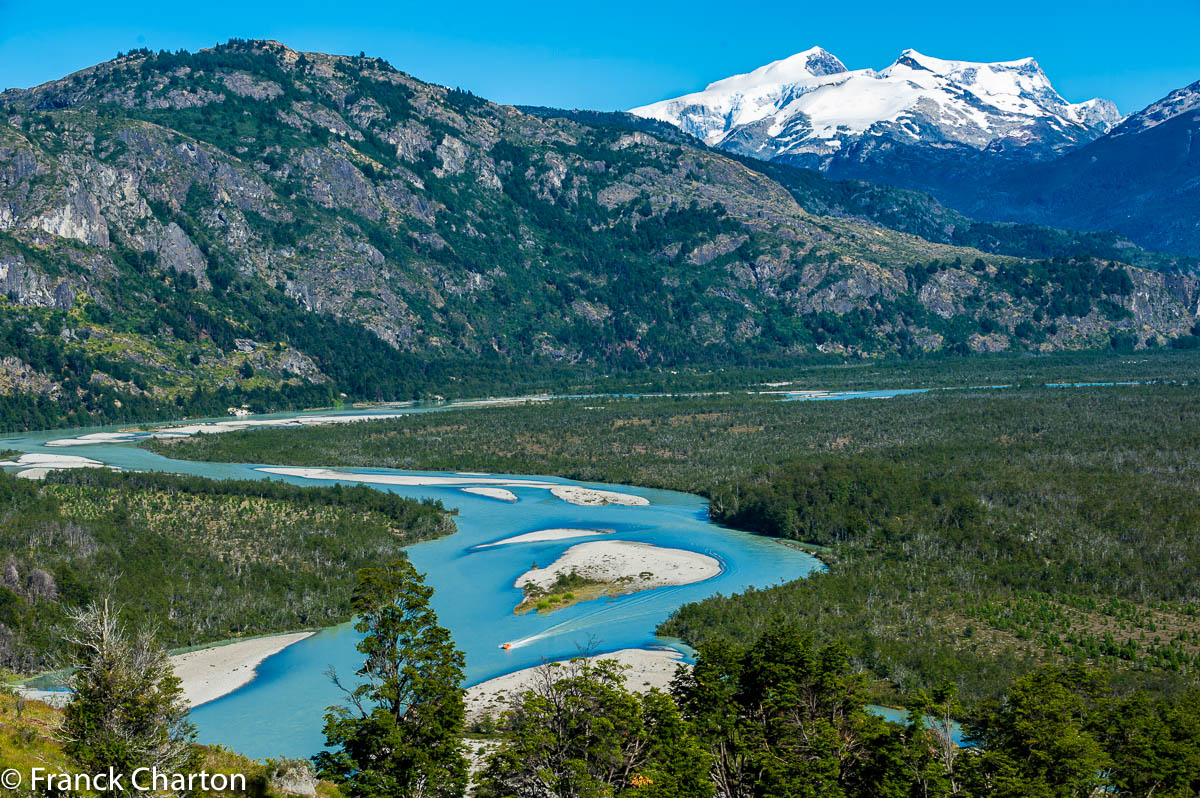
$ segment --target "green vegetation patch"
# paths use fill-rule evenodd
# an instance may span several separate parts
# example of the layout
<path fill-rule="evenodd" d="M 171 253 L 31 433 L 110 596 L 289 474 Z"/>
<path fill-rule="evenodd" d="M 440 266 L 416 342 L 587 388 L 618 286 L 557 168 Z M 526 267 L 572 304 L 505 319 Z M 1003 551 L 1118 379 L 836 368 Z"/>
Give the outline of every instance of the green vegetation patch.
<path fill-rule="evenodd" d="M 51 473 L 44 485 L 0 475 L 0 547 L 6 554 L 0 579 L 0 665 L 28 672 L 50 666 L 62 644 L 59 626 L 67 609 L 107 597 L 113 599 L 132 623 L 157 627 L 161 644 L 177 648 L 226 638 L 335 624 L 350 618 L 349 598 L 356 571 L 380 559 L 401 556 L 405 545 L 453 532 L 453 520 L 439 503 L 413 501 L 363 487 L 300 487 L 272 481 L 220 481 L 169 475 L 82 470 Z"/>
<path fill-rule="evenodd" d="M 893 701 L 944 681 L 956 681 L 968 703 L 999 695 L 1020 673 L 1041 662 L 1100 664 L 1117 672 L 1117 683 L 1140 682 L 1168 692 L 1195 682 L 1199 668 L 1200 509 L 1200 394 L 1184 383 L 1070 388 L 1034 387 L 934 392 L 873 401 L 785 402 L 750 395 L 616 400 L 596 398 L 422 416 L 344 428 L 254 431 L 173 443 L 169 454 L 203 459 L 559 475 L 576 479 L 683 490 L 708 496 L 717 521 L 799 543 L 820 546 L 830 570 L 792 583 L 684 606 L 660 630 L 694 643 L 719 636 L 748 642 L 779 618 L 802 624 L 823 640 L 848 644 L 856 665 L 874 676 L 877 700 Z M 1111 358 L 1094 371 L 1128 380 L 1159 379 L 1167 362 L 1186 370 L 1188 353 L 1134 359 Z M 1020 375 L 1024 384 L 1056 381 L 1032 365 L 1005 359 L 1003 373 L 971 372 L 981 385 Z M 1057 371 L 1083 383 L 1086 369 Z"/>
<path fill-rule="evenodd" d="M 544 588 L 529 582 L 523 587 L 524 597 L 522 601 L 513 611 L 517 614 L 522 614 L 532 611 L 542 614 L 565 608 L 575 604 L 609 595 L 618 595 L 628 579 L 608 582 L 586 578 L 573 570 L 567 573 L 560 573 L 553 584 Z"/>

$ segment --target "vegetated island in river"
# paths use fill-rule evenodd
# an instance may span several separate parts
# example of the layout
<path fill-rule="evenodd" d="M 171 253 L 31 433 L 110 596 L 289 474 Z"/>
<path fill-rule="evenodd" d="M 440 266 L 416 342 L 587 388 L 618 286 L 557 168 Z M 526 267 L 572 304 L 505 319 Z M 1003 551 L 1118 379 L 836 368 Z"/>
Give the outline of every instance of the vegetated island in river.
<path fill-rule="evenodd" d="M 515 610 L 518 614 L 534 610 L 545 612 L 605 596 L 617 596 L 665 586 L 690 584 L 712 578 L 722 571 L 720 562 L 711 556 L 682 549 L 665 548 L 646 543 L 604 540 L 577 544 L 568 549 L 552 564 L 545 568 L 533 567 L 516 579 L 514 586 L 523 589 L 525 597 Z"/>

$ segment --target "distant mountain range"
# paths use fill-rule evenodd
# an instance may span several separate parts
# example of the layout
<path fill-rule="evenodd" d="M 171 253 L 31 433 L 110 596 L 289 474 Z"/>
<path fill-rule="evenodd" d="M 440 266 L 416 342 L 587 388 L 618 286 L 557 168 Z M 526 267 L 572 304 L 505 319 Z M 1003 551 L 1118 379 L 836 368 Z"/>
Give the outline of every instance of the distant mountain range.
<path fill-rule="evenodd" d="M 861 142 L 885 138 L 898 145 L 983 150 L 1033 159 L 1043 158 L 1095 139 L 1120 122 L 1120 114 L 1110 101 L 1099 99 L 1072 105 L 1059 96 L 1034 59 L 989 64 L 939 60 L 908 49 L 891 65 L 879 72 L 870 69 L 848 70 L 838 58 L 817 46 L 750 72 L 711 83 L 704 91 L 634 109 L 632 113 L 670 123 L 716 147 L 745 155 L 823 169 L 853 156 Z"/>
<path fill-rule="evenodd" d="M 965 195 L 956 204 L 969 213 L 982 218 L 1027 221 L 1083 230 L 1113 229 L 1150 249 L 1200 256 L 1200 81 L 1174 92 L 1132 116 L 1105 135 L 1052 161 L 1027 165 L 1003 175 L 979 191 Z"/>
<path fill-rule="evenodd" d="M 837 58 L 819 47 L 712 84 L 703 91 L 633 109 L 634 114 L 667 122 L 725 151 L 817 170 L 836 178 L 858 179 L 927 191 L 943 202 L 976 218 L 1036 223 L 1083 230 L 1115 230 L 1148 248 L 1200 256 L 1200 159 L 1196 148 L 1199 84 L 1184 88 L 1123 121 L 1113 103 L 1102 99 L 1070 104 L 1057 93 L 1035 59 L 988 63 L 940 60 L 909 50 L 884 70 L 847 70 Z"/>
<path fill-rule="evenodd" d="M 39 427 L 170 414 L 220 412 L 239 402 L 260 408 L 443 394 L 485 393 L 550 370 L 599 373 L 654 367 L 789 364 L 804 356 L 855 356 L 1193 344 L 1200 289 L 1187 264 L 1141 250 L 1119 237 L 975 222 L 913 191 L 828 180 L 812 172 L 714 150 L 667 124 L 630 115 L 513 108 L 415 79 L 378 59 L 295 52 L 276 42 L 234 41 L 196 53 L 133 52 L 39 87 L 0 95 L 0 427 Z M 1064 149 L 1096 134 L 1105 106 L 1070 106 L 1046 95 L 1028 130 L 1051 131 Z M 1013 143 L 1027 113 L 979 110 L 977 130 L 1007 126 Z M 1036 95 L 1036 74 L 1015 65 L 1005 78 Z M 814 53 L 805 70 L 830 72 L 841 65 Z"/>

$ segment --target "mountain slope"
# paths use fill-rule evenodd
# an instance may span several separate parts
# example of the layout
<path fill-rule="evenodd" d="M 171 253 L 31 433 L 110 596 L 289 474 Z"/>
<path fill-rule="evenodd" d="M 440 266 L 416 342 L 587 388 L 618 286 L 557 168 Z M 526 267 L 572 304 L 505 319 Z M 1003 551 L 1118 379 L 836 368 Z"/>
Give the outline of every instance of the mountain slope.
<path fill-rule="evenodd" d="M 858 219 L 933 242 L 973 248 L 985 253 L 1038 259 L 1065 255 L 1114 261 L 1170 273 L 1195 274 L 1200 268 L 1200 259 L 1142 249 L 1126 237 L 1108 230 L 1079 231 L 1026 223 L 981 221 L 939 203 L 931 194 L 858 180 L 834 180 L 816 171 L 783 163 L 729 154 L 740 163 L 771 178 L 789 191 L 803 209 L 818 215 Z M 694 138 L 668 123 L 627 113 L 583 111 L 521 105 L 520 110 L 543 117 L 568 119 L 589 124 L 611 126 L 650 134 L 661 140 L 695 145 Z"/>
<path fill-rule="evenodd" d="M 297 53 L 277 43 L 237 41 L 198 53 L 131 53 L 43 86 L 0 94 L 0 322 L 0 391 L 8 395 L 3 426 L 34 426 L 184 412 L 218 412 L 241 402 L 260 408 L 354 399 L 406 399 L 415 395 L 482 393 L 551 372 L 786 362 L 817 353 L 856 355 L 1108 345 L 1113 336 L 1140 345 L 1188 334 L 1195 320 L 1197 284 L 1087 256 L 1031 261 L 935 243 L 851 217 L 811 214 L 777 179 L 674 134 L 661 136 L 584 115 L 584 121 L 535 115 L 414 79 L 376 59 Z"/>
<path fill-rule="evenodd" d="M 1114 229 L 1151 248 L 1200 256 L 1200 81 L 1174 92 L 1131 117 L 1107 135 L 1052 162 L 1029 166 L 992 186 L 987 197 L 977 197 L 969 210 L 995 218 L 1028 220 L 1086 230 Z"/>

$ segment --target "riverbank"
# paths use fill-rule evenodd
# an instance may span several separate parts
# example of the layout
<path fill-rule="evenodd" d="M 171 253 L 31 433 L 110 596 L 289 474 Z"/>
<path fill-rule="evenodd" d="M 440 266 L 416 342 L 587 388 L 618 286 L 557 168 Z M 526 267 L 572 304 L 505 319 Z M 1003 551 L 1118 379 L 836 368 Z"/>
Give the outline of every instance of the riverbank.
<path fill-rule="evenodd" d="M 191 709 L 231 693 L 254 680 L 258 666 L 266 659 L 315 634 L 314 630 L 219 642 L 213 645 L 173 654 L 168 657 L 176 677 L 180 680 L 185 700 Z M 48 689 L 18 685 L 14 688 L 24 697 L 42 701 L 51 706 L 64 707 L 71 694 L 61 689 Z M 41 674 L 26 680 L 37 684 L 61 678 L 61 674 Z"/>
<path fill-rule="evenodd" d="M 169 658 L 179 680 L 190 708 L 202 705 L 235 691 L 253 680 L 258 666 L 267 658 L 315 634 L 312 630 L 236 641 L 174 655 Z"/>

